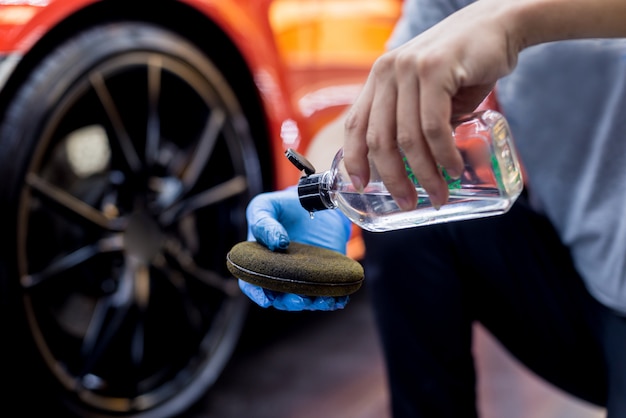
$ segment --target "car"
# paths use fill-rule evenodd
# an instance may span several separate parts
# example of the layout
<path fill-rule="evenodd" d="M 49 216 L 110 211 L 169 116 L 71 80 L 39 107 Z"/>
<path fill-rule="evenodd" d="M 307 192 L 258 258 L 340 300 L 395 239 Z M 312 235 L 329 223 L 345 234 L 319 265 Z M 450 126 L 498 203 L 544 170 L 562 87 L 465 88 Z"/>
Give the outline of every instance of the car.
<path fill-rule="evenodd" d="M 185 412 L 213 387 L 239 342 L 250 304 L 225 266 L 225 255 L 234 244 L 247 238 L 246 205 L 255 194 L 294 185 L 300 174 L 283 155 L 288 147 L 305 153 L 314 135 L 353 102 L 374 60 L 381 54 L 401 10 L 401 0 L 175 0 L 122 2 L 111 0 L 0 0 L 0 211 L 2 222 L 0 261 L 1 365 L 6 387 L 4 407 L 60 403 L 65 413 L 83 417 L 171 417 Z M 348 255 L 358 259 L 362 254 L 357 230 Z"/>

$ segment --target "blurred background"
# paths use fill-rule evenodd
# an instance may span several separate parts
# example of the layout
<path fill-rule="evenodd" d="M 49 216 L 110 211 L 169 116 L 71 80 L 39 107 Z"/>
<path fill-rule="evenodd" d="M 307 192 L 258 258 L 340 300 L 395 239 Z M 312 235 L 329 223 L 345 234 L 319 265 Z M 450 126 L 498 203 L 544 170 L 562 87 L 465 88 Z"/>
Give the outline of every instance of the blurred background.
<path fill-rule="evenodd" d="M 242 343 L 224 373 L 211 392 L 185 417 L 194 418 L 206 417 L 307 418 L 320 417 L 391 418 L 388 406 L 389 399 L 381 353 L 368 300 L 367 289 L 361 289 L 343 311 L 319 313 L 282 313 L 278 311 L 254 309 Z M 475 347 L 479 378 L 478 393 L 481 418 L 601 418 L 605 416 L 603 409 L 573 398 L 541 380 L 505 352 L 497 341 L 481 327 L 477 325 Z"/>

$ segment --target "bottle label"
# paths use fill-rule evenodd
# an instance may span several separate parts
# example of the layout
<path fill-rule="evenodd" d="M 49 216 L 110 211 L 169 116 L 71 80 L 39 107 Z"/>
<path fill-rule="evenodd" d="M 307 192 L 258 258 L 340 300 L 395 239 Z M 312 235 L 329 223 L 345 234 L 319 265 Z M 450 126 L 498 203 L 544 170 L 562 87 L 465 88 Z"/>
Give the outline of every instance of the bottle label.
<path fill-rule="evenodd" d="M 512 188 L 521 181 L 520 176 L 520 171 L 513 157 L 513 152 L 510 145 L 512 141 L 510 136 L 510 132 L 504 119 L 500 119 L 496 123 L 493 128 L 492 132 L 494 144 L 494 153 L 492 157 L 492 163 L 499 187 L 510 193 Z"/>
<path fill-rule="evenodd" d="M 447 172 L 443 167 L 439 166 L 442 174 L 447 183 L 450 190 L 455 189 L 461 189 L 461 179 L 453 179 Z M 421 187 L 414 173 L 408 163 L 406 157 L 402 157 L 407 175 L 412 182 L 416 187 Z"/>
<path fill-rule="evenodd" d="M 455 133 L 456 146 L 462 157 L 465 165 L 464 171 L 459 179 L 452 179 L 443 167 L 438 166 L 450 192 L 450 199 L 462 200 L 471 199 L 505 199 L 518 193 L 521 185 L 521 171 L 517 162 L 508 125 L 503 117 L 494 119 L 490 118 L 482 123 L 467 123 L 457 127 Z M 404 168 L 408 177 L 416 188 L 418 193 L 418 204 L 427 203 L 427 194 L 421 185 L 417 177 L 409 165 L 407 158 L 403 155 Z"/>
<path fill-rule="evenodd" d="M 453 179 L 447 172 L 443 167 L 439 166 L 439 167 L 444 178 L 448 185 L 448 189 L 450 190 L 461 189 L 461 179 Z M 421 187 L 419 183 L 406 158 L 403 155 L 403 160 L 406 172 L 408 177 L 414 185 L 417 188 Z M 418 199 L 418 205 L 427 202 L 427 198 L 419 196 Z"/>

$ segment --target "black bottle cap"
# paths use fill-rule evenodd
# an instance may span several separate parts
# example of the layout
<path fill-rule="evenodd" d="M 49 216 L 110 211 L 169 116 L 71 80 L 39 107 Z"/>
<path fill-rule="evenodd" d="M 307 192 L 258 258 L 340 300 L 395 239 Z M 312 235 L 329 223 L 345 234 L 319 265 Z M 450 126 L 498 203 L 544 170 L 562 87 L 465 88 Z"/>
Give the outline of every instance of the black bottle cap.
<path fill-rule="evenodd" d="M 315 173 L 315 169 L 311 163 L 302 155 L 290 148 L 285 151 L 285 155 L 294 166 L 305 173 L 308 176 Z"/>
<path fill-rule="evenodd" d="M 328 198 L 328 191 L 322 190 L 321 186 L 324 173 L 315 174 L 315 169 L 311 163 L 302 155 L 290 148 L 286 150 L 285 155 L 295 167 L 304 172 L 304 176 L 300 178 L 298 186 L 298 193 L 300 202 L 304 209 L 311 212 L 333 208 L 335 207 Z"/>
<path fill-rule="evenodd" d="M 325 204 L 325 200 L 323 197 L 323 192 L 320 187 L 322 182 L 323 173 L 314 174 L 300 178 L 298 185 L 298 192 L 300 203 L 307 211 L 311 212 L 328 209 L 329 207 Z"/>

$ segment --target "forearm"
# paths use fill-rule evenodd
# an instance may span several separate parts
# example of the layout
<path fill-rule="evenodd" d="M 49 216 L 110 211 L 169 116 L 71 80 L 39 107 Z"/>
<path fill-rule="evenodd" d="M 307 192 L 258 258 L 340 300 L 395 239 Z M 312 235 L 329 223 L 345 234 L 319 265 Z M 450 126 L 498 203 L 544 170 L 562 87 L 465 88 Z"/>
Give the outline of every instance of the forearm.
<path fill-rule="evenodd" d="M 511 44 L 519 51 L 533 45 L 554 41 L 573 39 L 596 38 L 613 38 L 626 36 L 626 1 L 622 0 L 513 0 L 506 1 L 498 0 L 481 0 L 473 5 L 480 6 L 487 14 L 499 9 L 503 23 L 506 22 Z"/>

